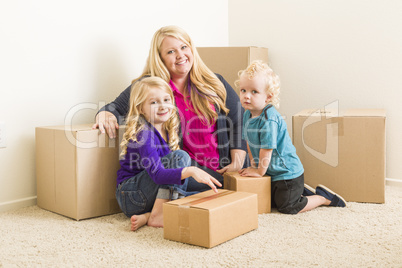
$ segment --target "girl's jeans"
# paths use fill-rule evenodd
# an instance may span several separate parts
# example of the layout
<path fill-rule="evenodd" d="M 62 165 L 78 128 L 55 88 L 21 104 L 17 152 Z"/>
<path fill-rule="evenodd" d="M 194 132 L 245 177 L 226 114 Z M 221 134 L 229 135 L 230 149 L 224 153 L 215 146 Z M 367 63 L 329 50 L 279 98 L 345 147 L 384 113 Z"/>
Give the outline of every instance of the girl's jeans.
<path fill-rule="evenodd" d="M 145 213 L 150 212 L 152 209 L 156 198 L 169 199 L 176 199 L 180 197 L 187 196 L 197 192 L 187 192 L 188 179 L 186 179 L 183 185 L 178 185 L 174 184 L 168 185 L 159 185 L 154 182 L 149 175 L 146 170 L 143 171 L 118 185 L 116 191 L 116 198 L 119 205 L 124 214 L 128 217 Z M 181 150 L 177 150 L 170 153 L 162 158 L 162 162 L 167 169 L 181 168 L 191 166 L 191 159 L 187 153 Z"/>

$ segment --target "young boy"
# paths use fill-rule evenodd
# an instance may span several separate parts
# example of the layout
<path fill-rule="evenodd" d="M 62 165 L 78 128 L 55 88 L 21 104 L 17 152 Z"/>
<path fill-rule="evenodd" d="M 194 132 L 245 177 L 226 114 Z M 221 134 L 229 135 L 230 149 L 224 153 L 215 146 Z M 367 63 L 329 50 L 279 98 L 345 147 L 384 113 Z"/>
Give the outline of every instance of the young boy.
<path fill-rule="evenodd" d="M 272 202 L 277 208 L 279 212 L 287 214 L 295 214 L 313 209 L 322 205 L 338 207 L 346 207 L 346 201 L 339 195 L 322 185 L 318 185 L 316 189 L 304 184 L 304 169 L 288 134 L 286 123 L 275 108 L 279 106 L 280 83 L 279 78 L 268 65 L 258 61 L 254 61 L 244 70 L 239 72 L 239 79 L 235 85 L 240 89 L 240 100 L 246 111 L 243 118 L 243 137 L 247 142 L 248 151 L 251 161 L 251 167 L 246 168 L 239 171 L 240 176 L 260 177 L 266 174 L 271 176 L 271 190 Z"/>

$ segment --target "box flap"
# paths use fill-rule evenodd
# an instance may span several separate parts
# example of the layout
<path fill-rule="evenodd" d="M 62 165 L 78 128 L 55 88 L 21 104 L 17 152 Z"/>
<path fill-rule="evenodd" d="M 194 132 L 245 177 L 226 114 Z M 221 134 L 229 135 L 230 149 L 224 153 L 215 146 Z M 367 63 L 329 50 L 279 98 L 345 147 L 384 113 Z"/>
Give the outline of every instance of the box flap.
<path fill-rule="evenodd" d="M 306 109 L 301 111 L 294 115 L 294 117 L 308 117 L 313 116 L 311 117 L 317 116 L 330 118 L 328 117 L 354 117 L 352 116 L 359 117 L 385 117 L 387 112 L 383 109 L 354 109 L 340 110 L 342 111 L 331 109 Z"/>
<path fill-rule="evenodd" d="M 307 117 L 311 116 L 330 117 L 335 117 L 339 116 L 339 111 L 331 109 L 305 109 L 294 115 L 294 116 Z"/>
<path fill-rule="evenodd" d="M 248 177 L 242 176 L 237 172 L 227 172 L 224 174 L 230 177 L 233 177 L 239 180 L 260 180 L 268 178 L 270 177 L 267 175 L 266 175 L 259 177 Z"/>
<path fill-rule="evenodd" d="M 230 49 L 248 49 L 252 48 L 253 49 L 257 48 L 258 50 L 259 48 L 268 49 L 264 47 L 254 46 L 222 46 L 220 47 L 197 47 L 197 50 L 210 49 L 227 49 L 225 50 Z"/>
<path fill-rule="evenodd" d="M 358 117 L 362 116 L 367 117 L 386 117 L 386 111 L 383 109 L 347 109 L 342 113 L 345 117 L 348 116 L 354 116 Z"/>
<path fill-rule="evenodd" d="M 92 130 L 92 125 L 94 124 L 83 124 L 79 125 L 75 125 L 69 126 L 64 125 L 56 126 L 48 126 L 36 127 L 39 128 L 49 129 L 60 130 L 64 130 L 71 131 L 69 130 L 75 131 L 88 130 Z"/>

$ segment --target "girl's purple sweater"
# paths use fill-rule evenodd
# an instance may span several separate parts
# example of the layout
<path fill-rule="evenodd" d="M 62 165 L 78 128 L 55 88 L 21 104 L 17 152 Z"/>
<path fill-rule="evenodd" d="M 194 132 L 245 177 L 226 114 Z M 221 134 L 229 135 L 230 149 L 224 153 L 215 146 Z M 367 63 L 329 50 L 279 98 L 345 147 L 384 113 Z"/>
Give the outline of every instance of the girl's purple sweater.
<path fill-rule="evenodd" d="M 156 184 L 182 184 L 181 175 L 183 168 L 170 169 L 166 169 L 163 165 L 161 158 L 170 153 L 171 151 L 168 145 L 157 130 L 149 124 L 148 127 L 140 132 L 137 136 L 137 142 L 130 141 L 127 145 L 127 153 L 124 158 L 120 162 L 121 167 L 117 173 L 117 185 L 145 170 Z"/>

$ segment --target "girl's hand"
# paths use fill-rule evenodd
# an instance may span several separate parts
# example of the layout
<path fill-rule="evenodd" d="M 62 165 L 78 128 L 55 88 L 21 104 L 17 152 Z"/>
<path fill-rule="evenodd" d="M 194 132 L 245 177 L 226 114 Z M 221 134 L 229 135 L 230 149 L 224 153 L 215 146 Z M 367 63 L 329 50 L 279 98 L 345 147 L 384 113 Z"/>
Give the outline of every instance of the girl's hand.
<path fill-rule="evenodd" d="M 204 171 L 196 167 L 190 166 L 192 167 L 187 167 L 183 169 L 182 174 L 182 178 L 193 177 L 197 182 L 206 184 L 211 187 L 214 191 L 216 194 L 218 191 L 216 185 L 222 188 L 222 184 L 216 179 Z"/>
<path fill-rule="evenodd" d="M 92 127 L 92 129 L 100 128 L 98 129 L 102 132 L 100 133 L 105 133 L 105 129 L 110 138 L 115 138 L 116 136 L 116 129 L 120 128 L 119 127 L 119 123 L 118 125 L 117 119 L 113 113 L 106 111 L 102 111 L 97 114 L 96 118 L 96 122 Z"/>
<path fill-rule="evenodd" d="M 250 177 L 262 177 L 263 175 L 258 172 L 258 169 L 252 167 L 248 167 L 248 168 L 243 169 L 239 171 L 239 173 L 241 176 Z"/>

